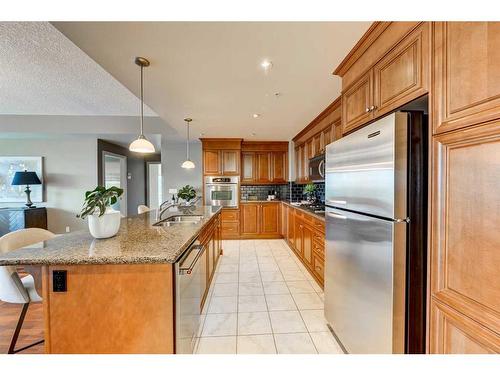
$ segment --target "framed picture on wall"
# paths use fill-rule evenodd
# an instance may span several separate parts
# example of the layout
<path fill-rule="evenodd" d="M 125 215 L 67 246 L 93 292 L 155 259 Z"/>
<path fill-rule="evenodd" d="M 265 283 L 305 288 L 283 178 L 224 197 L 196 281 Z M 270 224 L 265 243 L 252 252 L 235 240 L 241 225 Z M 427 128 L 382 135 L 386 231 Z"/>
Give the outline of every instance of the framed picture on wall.
<path fill-rule="evenodd" d="M 43 169 L 42 157 L 24 156 L 0 156 L 0 203 L 22 203 L 26 202 L 26 194 L 24 191 L 27 186 L 15 186 L 11 185 L 15 172 L 24 170 L 36 172 L 42 184 L 42 185 L 34 185 L 30 186 L 31 191 L 31 198 L 32 202 L 37 203 L 43 202 Z"/>

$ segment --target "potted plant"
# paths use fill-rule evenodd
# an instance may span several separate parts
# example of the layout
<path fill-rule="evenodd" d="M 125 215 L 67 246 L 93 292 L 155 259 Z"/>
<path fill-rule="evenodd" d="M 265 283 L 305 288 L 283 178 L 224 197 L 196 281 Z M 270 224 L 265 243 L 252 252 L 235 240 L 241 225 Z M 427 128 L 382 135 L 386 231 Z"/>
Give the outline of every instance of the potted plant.
<path fill-rule="evenodd" d="M 196 192 L 194 188 L 195 187 L 189 186 L 191 185 L 186 185 L 178 190 L 177 197 L 183 199 L 186 203 L 186 205 L 189 205 L 189 203 L 192 199 L 196 198 Z"/>
<path fill-rule="evenodd" d="M 83 219 L 88 218 L 89 230 L 93 237 L 100 239 L 115 236 L 119 229 L 121 218 L 121 213 L 113 209 L 111 206 L 115 204 L 123 193 L 123 189 L 114 186 L 107 189 L 102 186 L 97 186 L 94 190 L 86 192 L 83 207 L 80 213 L 76 216 Z"/>
<path fill-rule="evenodd" d="M 312 203 L 314 202 L 316 197 L 315 194 L 316 190 L 316 186 L 312 183 L 309 183 L 304 187 L 303 194 L 306 195 L 307 199 L 310 203 Z"/>

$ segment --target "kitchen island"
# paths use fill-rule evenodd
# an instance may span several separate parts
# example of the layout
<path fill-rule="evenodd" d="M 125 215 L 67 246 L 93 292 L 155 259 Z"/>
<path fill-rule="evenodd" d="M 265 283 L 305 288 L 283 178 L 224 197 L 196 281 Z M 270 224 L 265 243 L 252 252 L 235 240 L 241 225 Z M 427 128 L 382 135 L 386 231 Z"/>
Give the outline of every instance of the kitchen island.
<path fill-rule="evenodd" d="M 166 212 L 161 223 L 157 225 L 157 214 L 155 210 L 136 216 L 122 219 L 120 230 L 116 236 L 108 239 L 96 240 L 86 230 L 60 236 L 45 242 L 41 248 L 23 248 L 0 256 L 0 265 L 23 266 L 41 281 L 37 287 L 44 301 L 45 353 L 169 353 L 184 352 L 190 345 L 191 338 L 182 333 L 179 323 L 186 323 L 188 328 L 195 329 L 193 320 L 180 322 L 180 307 L 186 306 L 185 301 L 191 301 L 190 313 L 194 318 L 202 308 L 219 256 L 222 252 L 220 234 L 220 207 L 202 206 L 204 207 L 173 208 Z M 197 295 L 186 296 L 179 280 L 180 265 L 193 247 L 199 252 L 198 279 L 191 279 L 186 285 L 196 283 Z M 188 218 L 176 222 L 176 218 Z M 191 258 L 188 263 L 196 263 Z"/>

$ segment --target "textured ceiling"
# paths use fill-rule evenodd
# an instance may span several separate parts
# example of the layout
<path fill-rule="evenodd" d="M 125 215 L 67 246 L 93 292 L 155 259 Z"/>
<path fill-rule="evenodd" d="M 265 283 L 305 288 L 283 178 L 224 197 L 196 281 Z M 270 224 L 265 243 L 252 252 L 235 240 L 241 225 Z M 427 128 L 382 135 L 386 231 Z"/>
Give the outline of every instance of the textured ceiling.
<path fill-rule="evenodd" d="M 124 86 L 69 40 L 48 22 L 0 22 L 0 114 L 33 115 L 88 115 L 137 116 L 139 111 L 139 100 Z M 139 86 L 139 73 L 137 68 L 129 73 L 133 75 L 130 86 Z M 147 108 L 146 115 L 155 116 L 154 112 Z M 126 63 L 134 67 L 133 61 L 129 59 Z"/>
<path fill-rule="evenodd" d="M 332 76 L 332 72 L 369 26 L 370 22 L 142 22 L 56 22 L 52 24 L 134 93 L 138 94 L 136 67 L 130 62 L 138 55 L 149 58 L 152 64 L 146 71 L 146 103 L 182 137 L 185 133 L 184 116 L 193 117 L 192 136 L 219 137 L 238 137 L 268 140 L 289 140 L 340 94 L 340 78 Z M 267 75 L 258 66 L 263 58 L 272 59 L 274 66 Z M 253 113 L 262 114 L 259 119 L 252 118 Z M 282 93 L 279 97 L 274 97 L 276 92 Z"/>

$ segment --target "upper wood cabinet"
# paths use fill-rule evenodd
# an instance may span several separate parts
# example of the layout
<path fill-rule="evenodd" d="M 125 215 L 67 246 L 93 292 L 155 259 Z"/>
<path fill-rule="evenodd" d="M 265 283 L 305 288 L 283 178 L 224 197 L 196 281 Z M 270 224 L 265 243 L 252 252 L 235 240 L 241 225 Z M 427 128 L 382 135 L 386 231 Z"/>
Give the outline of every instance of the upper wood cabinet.
<path fill-rule="evenodd" d="M 271 152 L 271 166 L 272 168 L 271 181 L 275 183 L 286 183 L 288 174 L 288 163 L 287 152 L 276 152 Z"/>
<path fill-rule="evenodd" d="M 301 183 L 309 182 L 309 159 L 325 153 L 326 146 L 335 140 L 340 138 L 342 134 L 340 130 L 341 122 L 341 102 L 340 97 L 334 101 L 324 110 L 309 124 L 299 133 L 293 139 L 295 146 L 295 181 Z"/>
<path fill-rule="evenodd" d="M 242 159 L 241 166 L 242 170 L 241 177 L 241 183 L 252 183 L 256 181 L 256 175 L 255 156 L 255 152 L 242 152 Z"/>
<path fill-rule="evenodd" d="M 259 152 L 255 154 L 256 162 L 255 161 L 256 169 L 256 182 L 265 183 L 269 183 L 271 180 L 271 170 L 270 157 L 270 153 L 266 152 Z"/>
<path fill-rule="evenodd" d="M 356 128 L 370 120 L 372 116 L 373 95 L 373 72 L 369 71 L 357 81 L 342 94 L 342 120 L 344 124 L 343 133 L 346 133 Z"/>
<path fill-rule="evenodd" d="M 240 150 L 221 150 L 221 154 L 222 166 L 221 164 L 222 175 L 240 175 Z"/>
<path fill-rule="evenodd" d="M 342 112 L 343 134 L 350 132 L 367 123 L 427 93 L 430 85 L 430 23 L 402 23 L 396 26 L 382 26 L 373 30 L 382 33 L 373 37 L 386 52 L 376 60 L 366 60 L 369 55 L 375 56 L 375 52 L 368 49 L 366 54 L 358 53 L 360 62 L 352 62 L 349 68 L 352 72 L 340 70 L 342 75 L 349 75 L 348 81 L 343 79 L 342 102 Z M 394 35 L 388 35 L 395 29 L 401 34 L 401 39 L 394 41 Z M 351 73 L 361 70 L 360 66 L 368 69 L 354 79 Z M 349 56 L 354 59 L 357 51 L 353 51 Z M 386 43 L 382 44 L 385 39 Z"/>
<path fill-rule="evenodd" d="M 221 175 L 221 169 L 220 154 L 218 150 L 203 150 L 203 173 L 206 175 Z"/>
<path fill-rule="evenodd" d="M 391 111 L 428 92 L 430 71 L 430 24 L 426 23 L 421 25 L 413 31 L 384 56 L 373 68 L 373 116 L 378 117 Z"/>
<path fill-rule="evenodd" d="M 243 142 L 242 147 L 243 148 L 241 160 L 242 169 L 241 174 L 242 178 L 241 180 L 242 184 L 271 184 L 286 183 L 288 178 L 288 142 Z"/>
<path fill-rule="evenodd" d="M 447 131 L 500 118 L 500 22 L 436 22 L 433 26 L 433 42 L 434 46 L 433 75 L 434 79 L 432 100 L 433 108 L 433 133 L 442 133 Z"/>
<path fill-rule="evenodd" d="M 232 138 L 225 139 L 217 138 L 202 138 L 203 162 L 203 175 L 240 175 L 241 149 L 241 145 L 242 139 Z"/>

